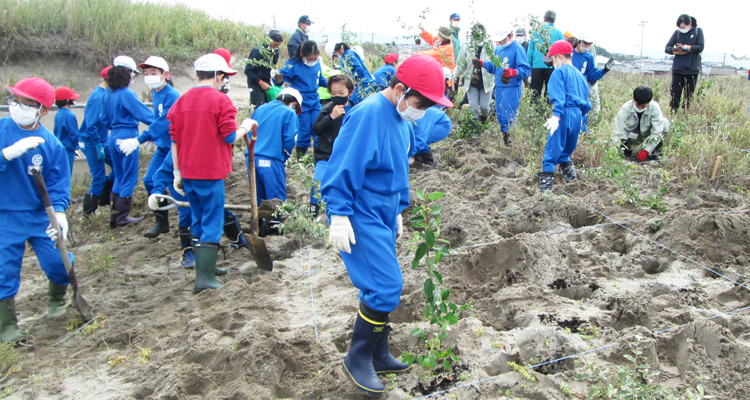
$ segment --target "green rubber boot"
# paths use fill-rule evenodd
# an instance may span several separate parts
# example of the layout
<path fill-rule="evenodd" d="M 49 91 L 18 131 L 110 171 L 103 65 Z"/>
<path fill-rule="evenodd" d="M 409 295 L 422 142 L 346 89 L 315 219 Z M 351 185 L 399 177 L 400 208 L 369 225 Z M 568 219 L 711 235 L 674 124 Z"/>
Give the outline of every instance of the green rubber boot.
<path fill-rule="evenodd" d="M 215 275 L 218 276 L 222 276 L 227 274 L 228 270 L 224 268 L 219 267 L 215 267 Z M 199 240 L 197 237 L 192 237 L 192 240 L 193 247 L 194 249 Z M 220 244 L 218 248 L 221 248 Z"/>
<path fill-rule="evenodd" d="M 218 256 L 219 243 L 207 242 L 197 242 L 194 246 L 196 278 L 194 288 L 196 292 L 200 292 L 206 289 L 217 289 L 223 287 L 223 284 L 216 280 L 216 264 Z"/>
<path fill-rule="evenodd" d="M 7 343 L 16 343 L 25 339 L 25 337 L 18 328 L 17 319 L 15 309 L 15 298 L 11 298 L 0 301 L 0 341 Z"/>
<path fill-rule="evenodd" d="M 48 297 L 47 300 L 47 318 L 55 318 L 64 315 L 67 311 L 67 302 L 65 299 L 65 295 L 67 291 L 68 285 L 57 285 L 49 281 Z"/>

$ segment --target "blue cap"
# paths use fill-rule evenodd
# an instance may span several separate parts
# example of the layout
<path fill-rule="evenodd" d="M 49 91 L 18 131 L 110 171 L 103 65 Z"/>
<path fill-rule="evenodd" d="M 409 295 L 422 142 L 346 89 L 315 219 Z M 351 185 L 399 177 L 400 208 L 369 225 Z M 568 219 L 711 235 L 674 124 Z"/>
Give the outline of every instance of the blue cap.
<path fill-rule="evenodd" d="M 460 20 L 461 18 L 459 14 L 458 13 L 454 13 L 450 15 L 450 20 Z"/>
<path fill-rule="evenodd" d="M 298 20 L 298 24 L 302 23 L 309 24 L 313 24 L 313 23 L 307 15 L 302 15 Z"/>

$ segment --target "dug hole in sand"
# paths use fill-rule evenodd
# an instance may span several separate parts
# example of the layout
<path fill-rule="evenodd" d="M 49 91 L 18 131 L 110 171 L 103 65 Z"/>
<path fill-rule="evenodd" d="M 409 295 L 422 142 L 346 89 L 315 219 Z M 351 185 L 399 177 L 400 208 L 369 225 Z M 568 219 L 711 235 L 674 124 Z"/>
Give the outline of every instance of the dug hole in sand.
<path fill-rule="evenodd" d="M 460 359 L 449 371 L 425 369 L 415 364 L 406 374 L 383 377 L 389 399 L 412 399 L 493 377 L 489 380 L 433 397 L 463 399 L 555 399 L 584 398 L 593 382 L 576 380 L 575 375 L 625 365 L 635 336 L 654 339 L 643 345 L 643 356 L 662 373 L 658 380 L 677 390 L 703 384 L 707 393 L 721 399 L 741 399 L 748 391 L 750 319 L 746 311 L 707 319 L 749 305 L 750 291 L 674 253 L 680 253 L 743 285 L 750 249 L 750 215 L 742 211 L 750 208 L 746 198 L 723 191 L 696 191 L 699 202 L 688 201 L 685 190 L 674 186 L 665 199 L 669 212 L 659 215 L 647 209 L 619 202 L 618 190 L 610 181 L 593 180 L 583 172 L 579 182 L 561 185 L 575 200 L 557 191 L 542 196 L 534 179 L 502 156 L 498 138 L 488 134 L 470 142 L 450 138 L 434 148 L 437 168 L 412 167 L 412 190 L 443 191 L 442 237 L 454 248 L 482 245 L 453 251 L 438 266 L 456 304 L 473 304 L 451 328 L 445 345 L 455 345 Z M 192 294 L 194 272 L 181 269 L 176 212 L 170 212 L 170 232 L 152 240 L 141 237 L 152 224 L 142 184 L 134 195 L 133 214 L 150 217 L 139 224 L 109 231 L 107 208 L 85 221 L 78 203 L 68 210 L 80 288 L 101 317 L 72 335 L 65 328 L 78 316 L 72 306 L 64 317 L 49 322 L 45 317 L 47 282 L 30 250 L 24 260 L 22 286 L 17 299 L 19 325 L 30 333 L 32 346 L 19 349 L 20 363 L 3 381 L 8 399 L 361 399 L 341 372 L 341 362 L 348 349 L 358 298 L 337 253 L 327 247 L 325 238 L 266 237 L 275 264 L 273 273 L 257 270 L 247 249 L 229 249 L 218 264 L 229 269 L 223 289 Z M 410 333 L 416 328 L 427 328 L 421 291 L 425 277 L 423 269 L 412 270 L 410 258 L 401 259 L 405 285 L 401 305 L 392 315 L 391 353 L 424 352 L 424 344 Z M 237 148 L 232 173 L 226 182 L 227 203 L 250 204 L 243 156 Z M 529 370 L 535 382 L 523 377 L 508 364 L 533 365 L 604 347 L 583 357 L 555 362 Z M 241 107 L 248 103 L 242 74 L 232 79 L 231 98 Z M 172 72 L 180 93 L 191 87 L 189 66 Z M 396 253 L 406 255 L 413 232 L 408 223 Z M 305 202 L 307 188 L 295 183 L 289 190 L 290 198 Z M 639 235 L 609 221 L 589 206 L 620 222 Z M 82 94 L 87 96 L 99 80 L 92 79 Z M 88 79 L 89 74 L 70 73 L 71 79 Z M 246 228 L 250 213 L 237 213 Z M 138 79 L 133 89 L 140 94 L 145 86 Z M 675 251 L 655 245 L 640 235 L 646 236 Z M 151 154 L 142 154 L 143 170 Z"/>

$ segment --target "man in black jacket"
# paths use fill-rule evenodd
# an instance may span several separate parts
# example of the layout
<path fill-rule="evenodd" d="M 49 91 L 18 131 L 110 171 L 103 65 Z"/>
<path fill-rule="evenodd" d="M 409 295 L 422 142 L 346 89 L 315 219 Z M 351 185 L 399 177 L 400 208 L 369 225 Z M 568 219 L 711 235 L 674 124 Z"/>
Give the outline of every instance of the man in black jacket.
<path fill-rule="evenodd" d="M 296 53 L 297 47 L 303 42 L 309 40 L 308 34 L 310 30 L 313 23 L 307 15 L 302 15 L 298 20 L 298 27 L 292 35 L 287 45 L 289 59 L 294 58 Z"/>
<path fill-rule="evenodd" d="M 278 30 L 271 30 L 267 36 L 267 40 L 259 47 L 253 47 L 244 71 L 247 78 L 247 82 L 250 93 L 250 103 L 256 108 L 266 103 L 266 90 L 270 89 L 271 81 L 271 71 L 278 62 L 279 56 L 279 48 L 283 40 L 283 34 Z"/>

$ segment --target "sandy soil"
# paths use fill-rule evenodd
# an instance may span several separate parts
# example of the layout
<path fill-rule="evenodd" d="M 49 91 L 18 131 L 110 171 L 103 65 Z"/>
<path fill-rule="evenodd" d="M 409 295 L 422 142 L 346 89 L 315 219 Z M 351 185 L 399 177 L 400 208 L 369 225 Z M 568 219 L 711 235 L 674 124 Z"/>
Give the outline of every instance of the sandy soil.
<path fill-rule="evenodd" d="M 750 252 L 750 215 L 742 211 L 750 208 L 747 198 L 721 191 L 696 191 L 695 198 L 679 187 L 670 187 L 665 215 L 621 202 L 612 182 L 595 180 L 581 172 L 581 181 L 561 186 L 575 199 L 556 191 L 549 195 L 538 194 L 535 180 L 502 156 L 497 137 L 485 136 L 470 142 L 449 140 L 436 147 L 437 168 L 412 167 L 412 190 L 443 191 L 443 235 L 453 248 L 482 245 L 454 251 L 440 267 L 456 303 L 473 305 L 452 328 L 447 343 L 456 346 L 461 361 L 449 371 L 429 371 L 415 365 L 410 372 L 391 378 L 384 377 L 388 399 L 414 398 L 488 378 L 494 379 L 434 397 L 462 399 L 550 399 L 585 398 L 589 384 L 575 379 L 586 367 L 569 359 L 534 369 L 535 383 L 523 378 L 507 364 L 532 365 L 612 344 L 607 348 L 585 356 L 585 362 L 598 369 L 623 364 L 633 336 L 653 337 L 645 353 L 652 365 L 662 371 L 661 381 L 677 389 L 703 384 L 708 394 L 724 399 L 745 397 L 750 351 L 750 316 L 743 312 L 707 319 L 749 305 L 750 291 L 695 264 L 701 264 L 743 285 Z M 65 329 L 77 315 L 72 306 L 64 318 L 48 321 L 45 317 L 46 281 L 30 251 L 24 261 L 22 288 L 17 299 L 20 326 L 30 332 L 32 346 L 20 349 L 20 366 L 3 380 L 8 399 L 359 399 L 340 371 L 348 347 L 358 299 L 338 255 L 325 246 L 325 241 L 281 236 L 266 239 L 276 265 L 272 273 L 257 270 L 247 250 L 228 250 L 219 264 L 228 268 L 224 289 L 192 294 L 194 272 L 180 269 L 176 213 L 170 214 L 171 232 L 153 240 L 141 237 L 153 220 L 115 230 L 106 229 L 108 210 L 84 222 L 78 204 L 67 211 L 73 228 L 71 242 L 82 292 L 101 317 L 76 334 Z M 417 327 L 425 328 L 421 290 L 425 272 L 411 269 L 409 258 L 402 259 L 405 286 L 401 305 L 393 314 L 392 352 L 420 352 L 424 346 L 409 334 Z M 243 159 L 238 148 L 227 186 L 228 203 L 248 203 Z M 135 194 L 134 214 L 147 214 L 142 186 Z M 400 256 L 407 252 L 412 232 L 408 227 L 396 250 Z M 291 195 L 302 201 L 306 191 L 293 186 Z M 644 220 L 658 219 L 662 224 L 656 231 Z M 639 221 L 616 226 L 592 207 L 615 221 Z M 563 394 L 560 383 L 569 385 L 573 394 Z M 245 225 L 250 217 L 240 214 Z"/>

